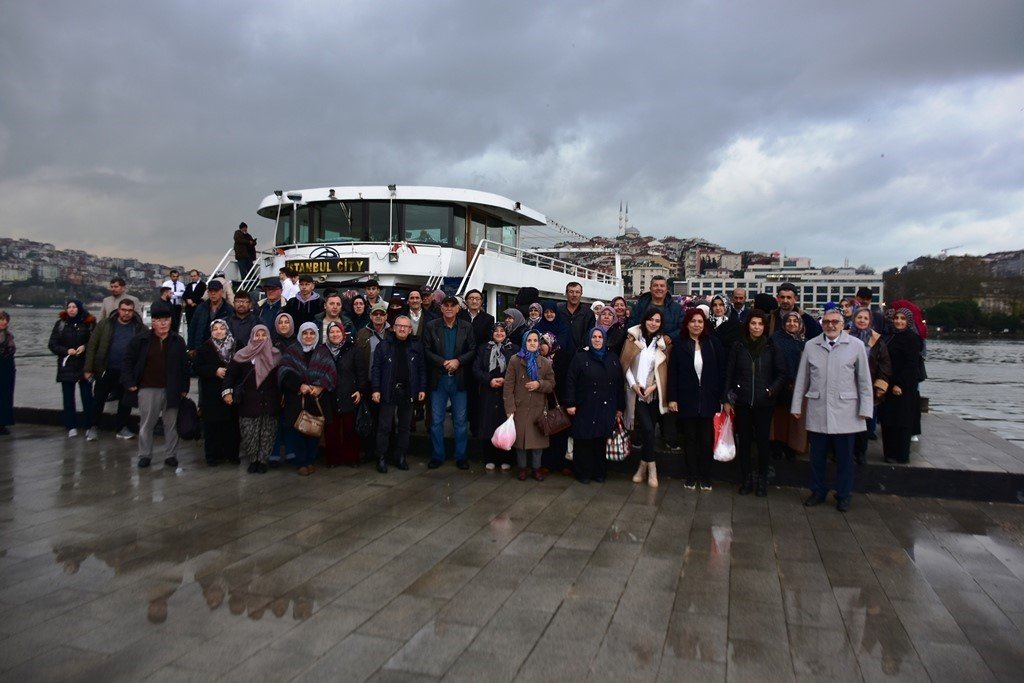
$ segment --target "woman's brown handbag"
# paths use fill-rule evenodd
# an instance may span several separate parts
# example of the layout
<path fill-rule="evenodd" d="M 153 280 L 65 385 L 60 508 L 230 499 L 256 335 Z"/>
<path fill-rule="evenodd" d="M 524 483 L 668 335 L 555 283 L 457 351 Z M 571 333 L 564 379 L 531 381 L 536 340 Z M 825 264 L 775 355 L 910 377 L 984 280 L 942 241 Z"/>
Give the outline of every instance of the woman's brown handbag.
<path fill-rule="evenodd" d="M 325 420 L 322 409 L 320 405 L 318 397 L 314 397 L 314 399 L 319 415 L 315 415 L 306 410 L 306 396 L 304 396 L 302 408 L 300 411 L 294 424 L 294 429 L 304 435 L 312 437 L 320 437 L 323 433 Z"/>
<path fill-rule="evenodd" d="M 555 405 L 553 409 L 548 409 L 545 404 L 545 409 L 541 416 L 537 418 L 535 424 L 544 435 L 549 437 L 565 430 L 571 426 L 571 422 L 569 417 L 561 407 L 558 402 L 557 396 L 555 396 Z"/>

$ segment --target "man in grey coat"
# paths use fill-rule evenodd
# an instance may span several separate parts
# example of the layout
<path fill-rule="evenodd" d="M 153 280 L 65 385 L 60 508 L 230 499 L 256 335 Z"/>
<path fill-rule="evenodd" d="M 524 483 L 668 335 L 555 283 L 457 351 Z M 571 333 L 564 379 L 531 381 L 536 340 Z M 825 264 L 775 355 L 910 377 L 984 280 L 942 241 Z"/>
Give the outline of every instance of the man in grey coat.
<path fill-rule="evenodd" d="M 826 462 L 829 445 L 833 448 L 837 460 L 836 508 L 843 513 L 849 509 L 853 486 L 853 449 L 856 434 L 865 430 L 865 421 L 873 414 L 873 394 L 865 347 L 859 339 L 849 336 L 843 329 L 844 322 L 839 309 L 825 312 L 822 322 L 824 332 L 806 342 L 797 374 L 791 407 L 792 414 L 799 419 L 806 398 L 806 427 L 809 436 L 811 472 L 811 494 L 804 503 L 808 507 L 819 505 L 827 499 Z"/>

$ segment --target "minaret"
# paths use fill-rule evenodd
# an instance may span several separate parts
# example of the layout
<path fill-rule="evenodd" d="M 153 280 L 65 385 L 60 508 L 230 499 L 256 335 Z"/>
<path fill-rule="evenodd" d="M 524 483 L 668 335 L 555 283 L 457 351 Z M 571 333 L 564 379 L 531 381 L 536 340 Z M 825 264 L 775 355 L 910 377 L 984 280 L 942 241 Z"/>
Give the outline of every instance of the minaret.
<path fill-rule="evenodd" d="M 624 233 L 623 208 L 622 200 L 620 200 L 619 214 L 618 219 L 618 235 L 623 237 Z"/>
<path fill-rule="evenodd" d="M 629 225 L 629 221 L 628 200 L 625 205 L 624 231 L 628 231 Z"/>

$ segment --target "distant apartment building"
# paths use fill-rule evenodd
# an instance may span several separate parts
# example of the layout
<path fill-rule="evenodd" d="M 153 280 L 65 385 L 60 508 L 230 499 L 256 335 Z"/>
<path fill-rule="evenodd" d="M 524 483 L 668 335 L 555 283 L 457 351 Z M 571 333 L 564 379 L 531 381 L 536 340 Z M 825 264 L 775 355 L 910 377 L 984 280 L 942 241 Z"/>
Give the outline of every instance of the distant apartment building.
<path fill-rule="evenodd" d="M 0 281 L 5 282 L 15 282 L 28 280 L 32 274 L 30 269 L 14 267 L 0 266 Z"/>
<path fill-rule="evenodd" d="M 659 257 L 655 257 L 651 259 L 633 263 L 623 268 L 624 293 L 628 296 L 638 296 L 648 290 L 652 279 L 657 276 L 668 278 L 672 277 L 674 273 L 674 268 L 672 263 L 666 259 Z"/>
<path fill-rule="evenodd" d="M 763 292 L 775 296 L 780 285 L 787 282 L 792 283 L 797 289 L 799 306 L 809 313 L 820 314 L 828 302 L 837 302 L 843 297 L 854 296 L 859 288 L 868 286 L 872 291 L 875 304 L 884 303 L 884 289 L 882 276 L 874 274 L 859 274 L 852 268 L 810 268 L 810 259 L 799 259 L 800 266 L 781 264 L 749 266 L 740 277 L 706 277 L 700 276 L 675 283 L 673 294 L 708 297 L 717 294 L 728 295 L 735 287 L 747 290 L 747 300 L 751 301 L 755 295 Z"/>

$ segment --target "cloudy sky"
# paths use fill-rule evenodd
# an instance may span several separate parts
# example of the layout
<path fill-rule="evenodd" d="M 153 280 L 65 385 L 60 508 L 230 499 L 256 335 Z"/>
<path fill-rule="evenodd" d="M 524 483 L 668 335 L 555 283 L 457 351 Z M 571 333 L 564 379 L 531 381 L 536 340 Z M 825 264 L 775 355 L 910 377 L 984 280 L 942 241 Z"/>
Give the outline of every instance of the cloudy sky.
<path fill-rule="evenodd" d="M 841 4 L 811 0 L 482 2 L 478 0 L 126 2 L 0 0 L 0 235 L 33 237 L 106 254 L 125 254 L 209 269 L 227 246 L 238 220 L 247 220 L 263 246 L 271 242 L 271 223 L 254 215 L 259 201 L 273 189 L 397 183 L 469 187 L 509 196 L 585 234 L 615 234 L 620 200 L 629 200 L 632 223 L 649 235 L 703 236 L 732 249 L 778 250 L 812 257 L 817 264 L 897 265 L 926 252 L 979 253 L 1024 247 L 1024 8 L 1018 0 L 860 0 Z"/>

